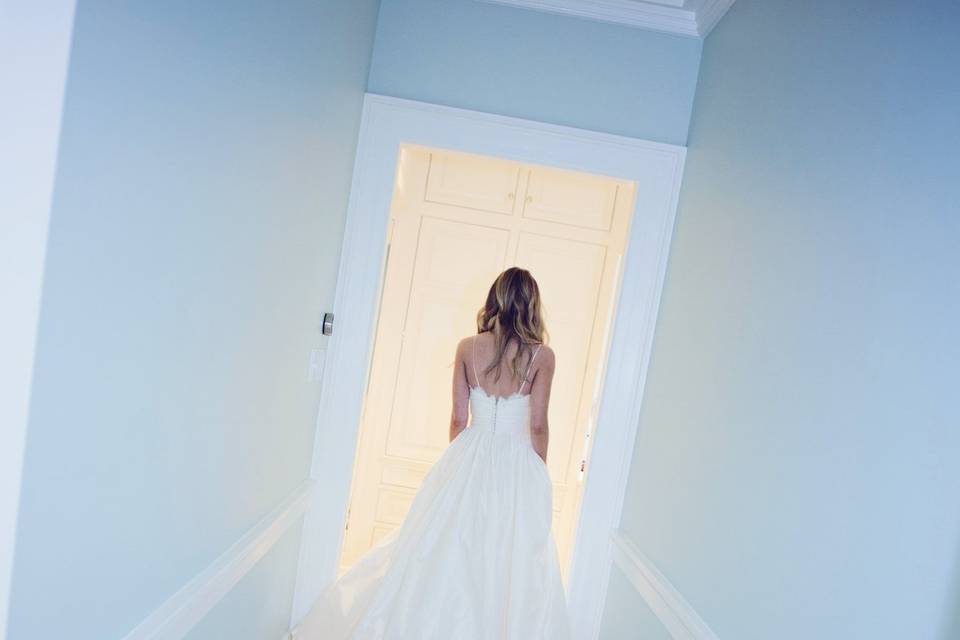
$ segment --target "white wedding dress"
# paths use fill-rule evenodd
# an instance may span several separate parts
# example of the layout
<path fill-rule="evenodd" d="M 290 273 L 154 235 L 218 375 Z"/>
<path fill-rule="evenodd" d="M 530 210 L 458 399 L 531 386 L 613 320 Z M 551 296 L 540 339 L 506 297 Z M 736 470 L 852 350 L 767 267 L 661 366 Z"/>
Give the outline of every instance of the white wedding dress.
<path fill-rule="evenodd" d="M 470 423 L 450 443 L 426 475 L 400 527 L 384 537 L 335 582 L 331 583 L 294 633 L 295 640 L 568 640 L 571 635 L 555 540 L 551 530 L 552 484 L 546 465 L 532 447 L 529 428 L 529 396 L 520 393 L 527 381 L 525 375 L 518 391 L 507 397 L 491 396 L 479 386 L 470 386 Z"/>

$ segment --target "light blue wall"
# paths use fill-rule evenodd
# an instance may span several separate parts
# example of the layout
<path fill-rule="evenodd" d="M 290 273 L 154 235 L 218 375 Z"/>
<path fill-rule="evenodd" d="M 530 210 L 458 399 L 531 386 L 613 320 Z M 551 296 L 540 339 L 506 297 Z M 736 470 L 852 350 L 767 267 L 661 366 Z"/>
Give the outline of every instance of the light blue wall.
<path fill-rule="evenodd" d="M 289 626 L 289 606 L 292 599 L 295 583 L 290 577 L 298 559 L 302 525 L 302 520 L 287 531 L 284 535 L 254 567 L 243 578 L 224 599 L 219 602 L 201 622 L 190 631 L 184 640 L 280 640 Z"/>
<path fill-rule="evenodd" d="M 960 47 L 960 6 L 952 0 L 918 2 L 739 0 L 706 43 L 690 134 L 687 165 L 623 526 L 724 640 L 956 640 L 960 635 L 960 404 L 956 399 L 960 370 Z"/>
<path fill-rule="evenodd" d="M 369 88 L 376 93 L 666 142 L 682 144 L 686 139 L 701 50 L 699 40 L 468 0 L 384 0 L 378 26 Z"/>
<path fill-rule="evenodd" d="M 618 566 L 614 565 L 611 569 L 608 587 L 608 594 L 606 598 L 599 636 L 600 640 L 672 640 L 672 636 L 642 598 Z"/>
<path fill-rule="evenodd" d="M 81 0 L 77 14 L 50 231 L 13 583 L 10 638 L 119 638 L 228 547 L 307 477 L 319 389 L 306 380 L 309 350 L 322 342 L 318 327 L 322 313 L 331 304 L 362 97 L 365 88 L 377 10 L 375 0 L 201 3 L 187 1 L 110 3 Z M 271 609 L 258 613 L 274 627 L 289 613 L 289 591 L 278 597 L 269 584 L 293 584 L 290 552 L 276 552 L 263 561 L 265 580 L 245 583 L 245 596 L 233 599 L 241 616 L 254 600 Z M 235 637 L 214 631 L 217 622 L 205 623 L 211 637 Z"/>

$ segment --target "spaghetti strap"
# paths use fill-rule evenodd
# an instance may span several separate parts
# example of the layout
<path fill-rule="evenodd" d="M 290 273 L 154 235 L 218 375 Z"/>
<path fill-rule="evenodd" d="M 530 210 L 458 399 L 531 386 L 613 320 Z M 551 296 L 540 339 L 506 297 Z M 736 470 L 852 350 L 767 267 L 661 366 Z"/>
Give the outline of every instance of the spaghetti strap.
<path fill-rule="evenodd" d="M 473 363 L 473 367 L 476 383 L 478 387 L 481 385 L 479 377 L 477 370 L 476 362 L 477 358 L 476 353 L 476 341 L 477 335 L 474 335 L 472 342 Z"/>
<path fill-rule="evenodd" d="M 529 363 L 527 368 L 523 379 L 517 392 L 518 394 L 522 392 L 523 387 L 526 382 L 528 377 L 534 361 L 540 350 L 542 344 L 540 344 L 534 352 Z"/>

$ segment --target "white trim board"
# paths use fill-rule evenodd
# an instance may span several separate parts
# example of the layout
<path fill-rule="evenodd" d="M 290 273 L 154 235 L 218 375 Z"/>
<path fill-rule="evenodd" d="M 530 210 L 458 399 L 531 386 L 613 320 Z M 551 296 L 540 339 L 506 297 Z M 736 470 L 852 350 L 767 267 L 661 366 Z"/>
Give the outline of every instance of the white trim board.
<path fill-rule="evenodd" d="M 499 4 L 605 22 L 620 24 L 632 27 L 696 38 L 705 38 L 733 4 L 734 0 L 520 0 L 479 0 L 488 3 Z"/>
<path fill-rule="evenodd" d="M 692 607 L 669 581 L 658 569 L 621 530 L 615 530 L 611 535 L 614 548 L 614 561 L 670 634 L 674 640 L 719 640 L 713 632 Z"/>
<path fill-rule="evenodd" d="M 306 510 L 314 484 L 308 481 L 304 483 L 212 563 L 192 579 L 125 636 L 123 640 L 174 640 L 184 637 L 269 551 Z"/>
<path fill-rule="evenodd" d="M 337 324 L 328 346 L 327 381 L 322 387 L 311 477 L 322 480 L 305 519 L 291 626 L 295 628 L 325 586 L 335 578 L 351 484 L 360 416 L 368 371 L 383 267 L 391 200 L 400 146 L 407 143 L 486 155 L 631 180 L 637 184 L 636 197 L 594 442 L 587 472 L 572 556 L 567 591 L 574 624 L 574 637 L 585 640 L 597 637 L 611 564 L 611 531 L 619 524 L 634 445 L 686 149 L 677 146 L 370 94 L 365 99 L 334 305 Z"/>
<path fill-rule="evenodd" d="M 0 299 L 4 303 L 0 324 L 0 502 L 0 637 L 6 637 L 19 503 L 46 249 L 75 7 L 75 0 L 3 0 L 0 10 L 0 96 L 0 177 Z"/>

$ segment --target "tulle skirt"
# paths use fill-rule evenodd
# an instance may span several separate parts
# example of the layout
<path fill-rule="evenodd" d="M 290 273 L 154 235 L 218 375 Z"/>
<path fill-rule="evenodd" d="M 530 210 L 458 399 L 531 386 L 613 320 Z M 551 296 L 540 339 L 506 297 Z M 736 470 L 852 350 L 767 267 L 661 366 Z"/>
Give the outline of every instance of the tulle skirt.
<path fill-rule="evenodd" d="M 526 439 L 511 433 L 469 426 L 459 433 L 428 472 L 401 526 L 380 540 L 345 573 L 330 585 L 294 632 L 296 640 L 569 640 L 570 627 L 556 544 L 551 530 L 552 486 L 547 468 Z"/>

